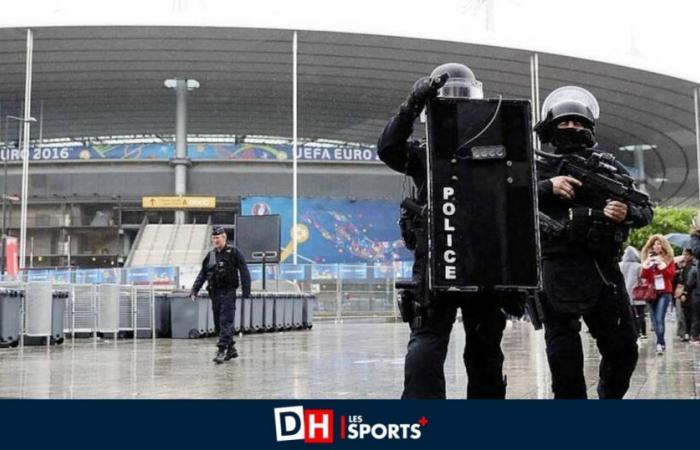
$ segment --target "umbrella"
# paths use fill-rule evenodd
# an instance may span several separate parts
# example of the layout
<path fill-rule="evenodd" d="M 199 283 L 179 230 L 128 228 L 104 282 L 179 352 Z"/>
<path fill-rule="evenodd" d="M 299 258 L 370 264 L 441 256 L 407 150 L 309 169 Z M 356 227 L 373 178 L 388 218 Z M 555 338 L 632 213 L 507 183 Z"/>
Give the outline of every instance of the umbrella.
<path fill-rule="evenodd" d="M 667 241 L 673 245 L 682 249 L 688 248 L 690 243 L 690 235 L 682 233 L 669 233 L 664 236 Z"/>

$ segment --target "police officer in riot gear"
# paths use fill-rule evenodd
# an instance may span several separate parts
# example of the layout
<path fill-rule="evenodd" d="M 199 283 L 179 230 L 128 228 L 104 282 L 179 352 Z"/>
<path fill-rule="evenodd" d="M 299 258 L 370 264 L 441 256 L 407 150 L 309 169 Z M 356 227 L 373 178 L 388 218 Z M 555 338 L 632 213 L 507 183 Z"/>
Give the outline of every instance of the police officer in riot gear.
<path fill-rule="evenodd" d="M 414 85 L 411 93 L 386 126 L 378 142 L 378 153 L 381 160 L 394 170 L 413 178 L 413 194 L 402 202 L 400 225 L 405 244 L 415 255 L 412 289 L 402 291 L 400 307 L 403 319 L 409 323 L 411 331 L 405 362 L 405 377 L 402 398 L 446 398 L 444 366 L 451 330 L 455 320 L 457 308 L 461 308 L 467 344 L 463 355 L 468 377 L 467 398 L 504 398 L 506 386 L 502 371 L 504 357 L 500 346 L 506 319 L 495 296 L 481 292 L 471 294 L 452 292 L 430 293 L 427 284 L 428 265 L 426 209 L 427 199 L 426 147 L 424 142 L 409 139 L 413 131 L 413 124 L 429 99 L 436 96 L 448 97 L 483 98 L 482 86 L 469 68 L 461 64 L 449 63 L 437 67 L 430 76 L 419 79 Z"/>
<path fill-rule="evenodd" d="M 211 299 L 215 322 L 219 323 L 219 339 L 217 345 L 218 351 L 213 361 L 219 364 L 234 358 L 238 356 L 233 339 L 236 293 L 236 289 L 241 285 L 243 298 L 249 298 L 251 286 L 250 275 L 243 255 L 233 246 L 228 244 L 224 228 L 220 226 L 214 226 L 212 233 L 212 242 L 214 247 L 203 260 L 201 269 L 192 287 L 191 294 L 192 300 L 196 299 L 197 294 L 205 282 Z"/>
<path fill-rule="evenodd" d="M 583 353 L 580 335 L 582 317 L 595 341 L 602 356 L 599 371 L 598 394 L 600 398 L 623 398 L 638 359 L 637 333 L 623 277 L 618 266 L 623 244 L 631 228 L 643 227 L 652 221 L 653 212 L 650 206 L 641 206 L 614 200 L 599 192 L 594 192 L 581 180 L 555 171 L 558 163 L 573 156 L 603 158 L 611 169 L 624 176 L 628 175 L 626 169 L 612 157 L 596 150 L 595 125 L 599 115 L 598 103 L 591 93 L 579 87 L 568 86 L 557 89 L 548 96 L 543 105 L 543 118 L 534 128 L 541 142 L 553 146 L 553 156 L 542 152 L 538 165 L 538 194 L 540 211 L 565 226 L 564 232 L 554 233 L 543 228 L 541 235 L 543 279 L 544 292 L 541 298 L 547 355 L 552 376 L 552 387 L 555 398 L 587 398 L 583 367 Z"/>

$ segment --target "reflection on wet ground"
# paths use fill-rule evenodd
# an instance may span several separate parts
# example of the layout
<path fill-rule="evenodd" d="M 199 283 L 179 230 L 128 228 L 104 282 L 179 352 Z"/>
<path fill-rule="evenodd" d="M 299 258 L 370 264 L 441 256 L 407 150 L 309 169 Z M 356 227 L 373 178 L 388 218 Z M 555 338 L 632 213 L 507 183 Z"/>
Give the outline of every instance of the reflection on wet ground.
<path fill-rule="evenodd" d="M 240 336 L 237 340 L 240 358 L 218 366 L 211 362 L 215 352 L 215 339 L 185 340 L 113 340 L 69 339 L 62 346 L 15 349 L 0 349 L 0 398 L 253 398 L 276 399 L 301 398 L 392 398 L 400 397 L 403 375 L 403 358 L 408 337 L 408 328 L 404 323 L 378 322 L 315 323 L 313 330 Z M 655 355 L 653 338 L 641 345 L 639 362 L 626 398 L 697 398 L 700 387 L 700 349 L 667 335 L 668 349 L 664 356 Z M 542 331 L 535 332 L 528 323 L 516 322 L 506 330 L 503 346 L 506 357 L 505 370 L 508 377 L 508 398 L 551 398 L 550 381 Z M 449 398 L 464 398 L 466 391 L 466 376 L 462 360 L 464 333 L 460 326 L 454 328 L 445 367 Z M 586 358 L 586 374 L 590 398 L 596 398 L 597 367 L 599 359 L 595 343 L 586 333 L 582 333 Z"/>

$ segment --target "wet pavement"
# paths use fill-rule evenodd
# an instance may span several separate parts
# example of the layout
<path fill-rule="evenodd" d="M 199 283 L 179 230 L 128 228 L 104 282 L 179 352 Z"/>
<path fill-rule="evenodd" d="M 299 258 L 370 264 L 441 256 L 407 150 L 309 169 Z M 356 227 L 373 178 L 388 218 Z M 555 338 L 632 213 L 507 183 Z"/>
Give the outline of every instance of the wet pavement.
<path fill-rule="evenodd" d="M 118 340 L 67 339 L 62 346 L 0 349 L 0 398 L 209 398 L 305 399 L 310 398 L 354 399 L 398 398 L 401 392 L 403 377 L 403 358 L 408 337 L 406 324 L 380 321 L 334 323 L 317 321 L 312 330 L 238 336 L 239 358 L 217 366 L 211 360 L 215 353 L 215 339 L 181 340 L 164 339 Z M 626 398 L 696 399 L 700 388 L 700 348 L 684 343 L 667 333 L 668 350 L 663 356 L 656 356 L 653 337 L 641 345 L 639 362 Z M 505 371 L 508 377 L 508 398 L 551 398 L 550 377 L 544 350 L 543 333 L 534 331 L 528 323 L 516 322 L 509 325 L 504 337 Z M 466 391 L 466 376 L 462 360 L 464 331 L 455 325 L 445 367 L 448 398 L 464 398 Z M 590 397 L 595 399 L 599 356 L 593 340 L 584 331 L 585 368 Z M 675 329 L 675 323 L 669 323 L 668 330 Z"/>

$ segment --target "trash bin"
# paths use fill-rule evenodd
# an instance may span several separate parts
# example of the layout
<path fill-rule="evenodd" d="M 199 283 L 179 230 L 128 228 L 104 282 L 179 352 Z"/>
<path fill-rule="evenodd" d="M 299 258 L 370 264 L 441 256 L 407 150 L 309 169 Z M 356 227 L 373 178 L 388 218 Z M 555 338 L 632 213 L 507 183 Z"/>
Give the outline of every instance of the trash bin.
<path fill-rule="evenodd" d="M 52 334 L 52 291 L 51 282 L 31 282 L 26 284 L 25 293 L 25 326 L 24 333 L 25 335 L 24 344 L 29 345 L 36 345 L 45 344 Z"/>
<path fill-rule="evenodd" d="M 303 318 L 304 298 L 303 294 L 291 294 L 290 296 L 292 300 L 292 328 L 297 329 L 303 329 Z"/>
<path fill-rule="evenodd" d="M 267 295 L 263 295 L 261 300 L 264 304 L 263 309 L 263 325 L 264 331 L 271 331 L 275 329 L 274 314 L 274 310 L 275 300 L 273 296 Z"/>
<path fill-rule="evenodd" d="M 241 328 L 244 333 L 250 333 L 251 329 L 250 328 L 250 298 L 245 298 L 240 300 L 243 307 L 243 315 L 241 318 Z"/>
<path fill-rule="evenodd" d="M 243 325 L 244 311 L 242 299 L 238 296 L 236 296 L 236 302 L 234 320 L 234 333 L 239 333 L 243 331 Z"/>
<path fill-rule="evenodd" d="M 102 284 L 97 287 L 97 332 L 106 335 L 111 334 L 116 338 L 119 331 L 120 319 L 120 286 L 116 284 Z"/>
<path fill-rule="evenodd" d="M 304 328 L 311 329 L 313 326 L 313 303 L 315 299 L 315 296 L 308 294 L 303 294 L 304 296 L 303 301 L 303 305 L 302 324 Z"/>
<path fill-rule="evenodd" d="M 263 322 L 264 322 L 264 294 L 252 294 L 249 305 L 250 305 L 250 331 L 255 332 L 260 332 L 265 330 Z"/>
<path fill-rule="evenodd" d="M 284 307 L 284 317 L 283 321 L 284 325 L 284 329 L 290 330 L 293 326 L 293 314 L 294 302 L 292 297 L 288 294 L 282 294 L 283 303 Z"/>
<path fill-rule="evenodd" d="M 171 331 L 171 321 L 170 317 L 171 313 L 170 301 L 166 293 L 157 293 L 155 296 L 155 300 L 154 311 L 155 321 L 156 337 L 163 338 L 168 338 L 172 336 Z"/>
<path fill-rule="evenodd" d="M 207 307 L 207 335 L 210 336 L 215 336 L 216 334 L 215 329 L 216 331 L 216 325 L 214 320 L 212 304 L 211 298 L 206 297 Z"/>
<path fill-rule="evenodd" d="M 64 324 L 66 305 L 66 301 L 69 292 L 62 290 L 53 290 L 50 282 L 32 282 L 27 284 L 25 306 L 26 310 L 25 317 L 26 327 L 24 345 L 46 345 L 48 340 L 48 344 L 60 344 L 64 342 Z"/>
<path fill-rule="evenodd" d="M 69 292 L 66 290 L 54 290 L 52 297 L 52 327 L 51 344 L 63 344 L 65 337 L 65 315 L 67 303 L 69 296 Z"/>
<path fill-rule="evenodd" d="M 18 290 L 10 289 L 0 288 L 0 347 L 14 347 L 19 344 L 20 332 L 20 317 L 23 292 Z"/>
<path fill-rule="evenodd" d="M 168 297 L 170 301 L 170 306 L 171 330 L 172 338 L 179 339 L 188 339 L 204 337 L 206 336 L 208 312 L 211 308 L 208 302 L 202 297 L 198 297 L 196 301 L 191 301 L 189 293 L 171 293 Z"/>
<path fill-rule="evenodd" d="M 270 294 L 273 300 L 274 305 L 273 310 L 273 329 L 277 331 L 281 331 L 285 329 L 285 307 L 286 303 L 283 295 L 278 294 Z"/>

